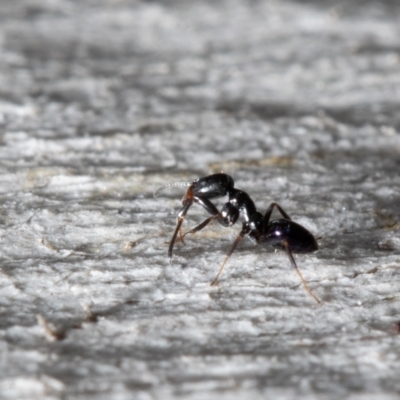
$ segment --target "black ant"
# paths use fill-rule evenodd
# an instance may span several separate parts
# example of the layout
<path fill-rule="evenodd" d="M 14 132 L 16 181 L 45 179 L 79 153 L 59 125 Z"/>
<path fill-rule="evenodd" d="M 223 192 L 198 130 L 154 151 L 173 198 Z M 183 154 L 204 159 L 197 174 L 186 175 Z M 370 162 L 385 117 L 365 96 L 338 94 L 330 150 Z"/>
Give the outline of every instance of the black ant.
<path fill-rule="evenodd" d="M 318 245 L 313 235 L 305 228 L 292 220 L 284 210 L 275 202 L 271 203 L 264 216 L 257 210 L 254 203 L 247 193 L 234 187 L 234 181 L 230 175 L 219 173 L 197 179 L 191 183 L 174 183 L 163 186 L 154 193 L 155 197 L 163 189 L 174 186 L 188 186 L 188 190 L 182 200 L 183 206 L 178 214 L 176 227 L 169 244 L 168 255 L 171 260 L 174 245 L 177 239 L 178 233 L 182 242 L 187 234 L 193 234 L 201 230 L 214 220 L 227 227 L 235 224 L 241 212 L 243 220 L 242 229 L 231 248 L 211 285 L 215 285 L 229 258 L 245 235 L 257 244 L 270 245 L 285 249 L 288 255 L 291 264 L 299 276 L 307 292 L 320 304 L 320 301 L 309 288 L 298 267 L 291 252 L 306 253 L 318 250 Z M 187 232 L 182 236 L 181 226 L 189 209 L 193 203 L 201 204 L 211 216 Z M 220 212 L 210 200 L 225 196 L 229 196 L 228 202 L 224 204 Z M 271 214 L 275 206 L 283 218 L 270 221 Z"/>

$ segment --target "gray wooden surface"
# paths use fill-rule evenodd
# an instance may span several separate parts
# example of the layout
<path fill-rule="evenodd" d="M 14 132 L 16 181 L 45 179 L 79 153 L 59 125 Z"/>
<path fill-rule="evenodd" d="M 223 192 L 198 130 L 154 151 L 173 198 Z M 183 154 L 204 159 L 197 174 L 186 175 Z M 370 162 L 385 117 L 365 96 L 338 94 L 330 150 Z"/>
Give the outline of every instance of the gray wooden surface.
<path fill-rule="evenodd" d="M 133 1 L 1 0 L 0 9 L 0 398 L 9 399 L 275 399 L 397 399 L 400 393 L 400 275 L 400 177 L 400 7 L 397 1 L 164 1 Z M 312 290 L 323 302 L 319 305 L 305 292 L 284 253 L 243 241 L 232 257 L 216 288 L 209 285 L 241 227 L 225 228 L 213 225 L 176 246 L 171 264 L 165 255 L 185 188 L 171 188 L 155 199 L 152 192 L 167 182 L 188 181 L 220 170 L 233 175 L 236 186 L 250 193 L 262 213 L 273 200 L 319 238 L 319 252 L 295 257 Z M 206 218 L 205 210 L 192 206 L 184 230 Z"/>

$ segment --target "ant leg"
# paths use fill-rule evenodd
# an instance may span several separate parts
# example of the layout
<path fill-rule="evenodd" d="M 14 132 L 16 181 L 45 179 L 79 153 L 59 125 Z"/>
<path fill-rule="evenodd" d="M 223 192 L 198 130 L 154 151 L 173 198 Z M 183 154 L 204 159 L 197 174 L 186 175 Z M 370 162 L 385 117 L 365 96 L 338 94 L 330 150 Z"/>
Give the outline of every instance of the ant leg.
<path fill-rule="evenodd" d="M 201 223 L 196 226 L 189 231 L 182 235 L 180 231 L 180 239 L 184 244 L 184 238 L 187 234 L 191 233 L 193 234 L 199 231 L 209 224 L 213 219 L 217 219 L 220 220 L 220 214 L 218 210 L 211 201 L 206 198 L 195 196 L 194 195 L 193 200 L 193 201 L 202 206 L 209 212 L 212 216 L 208 218 Z"/>
<path fill-rule="evenodd" d="M 218 210 L 211 201 L 206 198 L 195 196 L 193 194 L 193 187 L 191 186 L 188 190 L 182 201 L 183 207 L 178 214 L 176 228 L 173 235 L 169 245 L 168 256 L 171 260 L 173 248 L 179 232 L 180 241 L 184 242 L 184 236 L 188 233 L 194 233 L 204 228 L 212 219 L 217 218 L 219 221 L 219 214 L 220 214 Z M 202 223 L 195 227 L 195 232 L 190 231 L 183 235 L 181 231 L 181 226 L 186 215 L 188 210 L 194 201 L 199 204 L 209 212 L 212 216 L 211 218 L 206 220 Z"/>
<path fill-rule="evenodd" d="M 208 218 L 184 234 L 183 237 L 190 233 L 193 234 L 201 230 L 208 225 L 211 221 L 216 220 L 223 226 L 227 227 L 231 226 L 235 224 L 239 216 L 239 211 L 237 207 L 228 202 L 223 206 L 221 211 L 219 212 L 213 204 L 209 200 L 202 198 L 196 198 L 195 196 L 194 201 L 201 205 L 210 212 L 212 216 Z"/>
<path fill-rule="evenodd" d="M 203 197 L 195 196 L 193 199 L 194 202 L 202 206 L 207 212 L 213 216 L 218 216 L 219 214 L 219 212 L 215 205 L 208 199 Z"/>
<path fill-rule="evenodd" d="M 200 205 L 212 215 L 208 218 L 184 234 L 181 240 L 188 234 L 193 234 L 201 230 L 208 225 L 211 221 L 216 220 L 222 225 L 226 227 L 233 225 L 236 221 L 239 214 L 237 208 L 234 207 L 227 203 L 223 206 L 222 210 L 220 213 L 212 202 L 206 198 L 196 196 L 193 199 L 193 201 Z M 233 207 L 234 211 L 231 210 Z"/>
<path fill-rule="evenodd" d="M 183 235 L 182 239 L 188 234 L 193 234 L 201 230 L 205 227 L 212 221 L 217 218 L 215 216 L 211 216 L 187 232 Z"/>
<path fill-rule="evenodd" d="M 274 202 L 272 203 L 271 203 L 266 212 L 263 219 L 264 219 L 264 226 L 267 226 L 269 222 L 274 207 L 276 207 L 283 217 L 284 219 L 291 220 L 291 219 L 288 215 L 282 208 L 278 203 Z"/>
<path fill-rule="evenodd" d="M 178 234 L 179 232 L 181 240 L 183 241 L 183 237 L 181 231 L 181 226 L 184 220 L 188 210 L 192 204 L 194 200 L 190 197 L 184 197 L 183 202 L 183 207 L 178 214 L 177 218 L 177 222 L 175 230 L 170 242 L 168 250 L 168 256 L 171 260 L 172 256 L 173 248 Z"/>
<path fill-rule="evenodd" d="M 246 233 L 248 233 L 248 230 L 244 229 L 242 229 L 238 236 L 235 240 L 229 252 L 219 270 L 216 276 L 210 285 L 213 286 L 215 285 L 225 266 L 229 258 L 234 251 L 241 240 L 242 240 Z"/>
<path fill-rule="evenodd" d="M 177 219 L 177 223 L 175 231 L 169 245 L 168 255 L 171 259 L 174 243 L 176 243 L 178 232 L 180 236 L 179 240 L 184 243 L 184 237 L 189 233 L 194 233 L 199 231 L 209 224 L 212 220 L 216 219 L 221 225 L 226 226 L 230 226 L 215 206 L 209 199 L 202 197 L 197 196 L 193 196 L 191 189 L 190 187 L 182 202 L 184 206 L 179 213 Z M 202 206 L 208 212 L 213 215 L 189 231 L 182 235 L 181 228 L 183 221 L 188 210 L 193 203 L 194 202 Z"/>
<path fill-rule="evenodd" d="M 305 289 L 308 293 L 309 295 L 315 299 L 318 304 L 321 304 L 321 302 L 318 298 L 311 290 L 308 286 L 306 281 L 298 268 L 287 240 L 284 240 L 283 243 L 289 257 L 291 265 L 295 270 L 299 276 Z"/>

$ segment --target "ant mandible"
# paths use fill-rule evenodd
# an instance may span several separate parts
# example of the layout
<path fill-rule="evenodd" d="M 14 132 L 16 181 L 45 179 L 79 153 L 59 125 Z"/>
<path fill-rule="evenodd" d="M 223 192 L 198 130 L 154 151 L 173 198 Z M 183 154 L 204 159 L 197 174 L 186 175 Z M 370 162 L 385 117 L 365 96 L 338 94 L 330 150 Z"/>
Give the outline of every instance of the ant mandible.
<path fill-rule="evenodd" d="M 305 228 L 292 220 L 286 212 L 275 202 L 271 203 L 264 216 L 257 210 L 253 201 L 247 193 L 234 187 L 234 182 L 231 176 L 223 173 L 219 173 L 197 179 L 191 183 L 182 183 L 178 182 L 165 185 L 154 193 L 155 198 L 161 190 L 174 186 L 189 186 L 182 200 L 182 207 L 178 214 L 176 227 L 170 242 L 168 250 L 168 256 L 171 260 L 174 245 L 179 233 L 182 243 L 186 234 L 193 234 L 201 230 L 214 220 L 227 227 L 235 225 L 241 213 L 243 220 L 242 229 L 233 244 L 211 285 L 215 285 L 229 258 L 245 235 L 258 244 L 269 245 L 282 248 L 286 250 L 291 264 L 299 276 L 306 291 L 320 304 L 320 300 L 311 291 L 297 266 L 292 252 L 306 253 L 318 250 L 318 245 L 313 235 Z M 194 203 L 200 204 L 211 216 L 187 232 L 182 236 L 181 227 L 189 208 Z M 209 199 L 214 199 L 228 195 L 229 201 L 223 205 L 220 212 Z M 271 215 L 275 206 L 283 218 L 270 220 Z"/>

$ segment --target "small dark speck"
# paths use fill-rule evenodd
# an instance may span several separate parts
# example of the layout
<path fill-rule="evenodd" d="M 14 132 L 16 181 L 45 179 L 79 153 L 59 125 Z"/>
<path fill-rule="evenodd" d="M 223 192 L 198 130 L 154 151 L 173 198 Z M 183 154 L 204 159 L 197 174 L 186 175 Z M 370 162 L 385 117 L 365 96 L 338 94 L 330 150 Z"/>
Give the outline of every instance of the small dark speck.
<path fill-rule="evenodd" d="M 392 324 L 392 330 L 394 334 L 400 334 L 400 321 L 398 321 Z"/>

